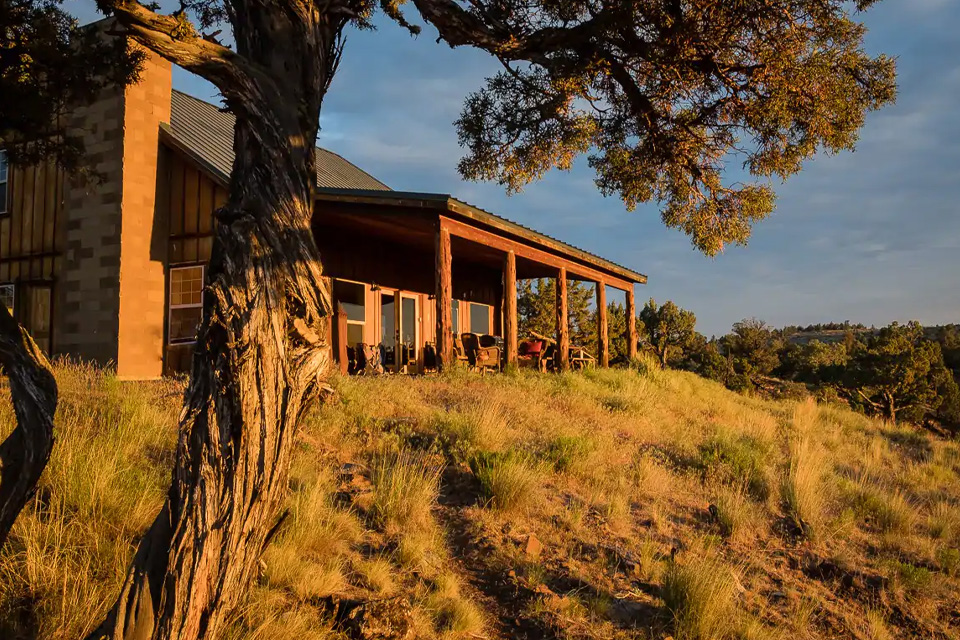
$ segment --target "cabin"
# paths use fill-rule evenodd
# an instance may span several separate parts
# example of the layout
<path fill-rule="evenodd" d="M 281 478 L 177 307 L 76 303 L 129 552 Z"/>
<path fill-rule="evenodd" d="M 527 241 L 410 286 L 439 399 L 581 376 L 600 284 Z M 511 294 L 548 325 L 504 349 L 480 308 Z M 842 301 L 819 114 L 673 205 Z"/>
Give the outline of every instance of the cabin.
<path fill-rule="evenodd" d="M 232 161 L 233 117 L 218 107 L 172 89 L 171 64 L 151 54 L 138 84 L 107 92 L 94 104 L 73 113 L 70 124 L 83 133 L 88 159 L 100 180 L 82 182 L 51 165 L 9 168 L 0 150 L 0 298 L 49 355 L 64 355 L 112 367 L 121 378 L 151 378 L 187 371 L 202 307 L 206 265 L 210 259 L 215 210 L 225 202 Z M 557 367 L 569 367 L 569 340 L 565 313 L 567 280 L 596 282 L 600 329 L 596 355 L 600 364 L 607 364 L 606 293 L 608 286 L 625 291 L 629 319 L 634 319 L 634 286 L 646 282 L 646 276 L 444 194 L 395 191 L 338 155 L 318 147 L 316 209 L 313 228 L 338 313 L 331 321 L 335 359 L 345 372 L 350 352 L 359 344 L 379 345 L 388 371 L 420 374 L 428 366 L 454 363 L 456 337 L 466 332 L 499 337 L 505 363 L 518 361 L 516 281 L 520 278 L 557 278 Z M 629 322 L 627 344 L 636 349 L 636 328 Z"/>

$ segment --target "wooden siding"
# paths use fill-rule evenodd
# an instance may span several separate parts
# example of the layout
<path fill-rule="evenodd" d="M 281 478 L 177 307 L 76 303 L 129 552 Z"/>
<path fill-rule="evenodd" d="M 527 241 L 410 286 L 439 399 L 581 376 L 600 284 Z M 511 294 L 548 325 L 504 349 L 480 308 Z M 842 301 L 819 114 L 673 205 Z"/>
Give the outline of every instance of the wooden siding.
<path fill-rule="evenodd" d="M 227 197 L 227 189 L 213 179 L 191 162 L 183 158 L 179 153 L 163 148 L 159 180 L 170 186 L 165 195 L 158 203 L 158 208 L 165 209 L 170 231 L 168 259 L 171 266 L 190 264 L 207 263 L 211 257 L 213 222 L 213 212 L 225 204 Z"/>
<path fill-rule="evenodd" d="M 64 238 L 63 173 L 52 162 L 38 167 L 10 168 L 8 186 L 10 193 L 9 212 L 0 216 L 0 283 L 35 282 L 52 282 L 62 267 L 62 254 L 64 250 Z"/>

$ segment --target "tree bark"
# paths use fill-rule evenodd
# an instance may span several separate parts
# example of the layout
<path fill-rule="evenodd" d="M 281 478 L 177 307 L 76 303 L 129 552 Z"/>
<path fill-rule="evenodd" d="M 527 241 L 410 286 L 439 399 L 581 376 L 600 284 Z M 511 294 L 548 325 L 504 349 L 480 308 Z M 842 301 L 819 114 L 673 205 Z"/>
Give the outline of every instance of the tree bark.
<path fill-rule="evenodd" d="M 331 364 L 327 317 L 332 307 L 311 225 L 314 206 L 315 146 L 321 102 L 338 61 L 343 18 L 334 18 L 309 4 L 233 3 L 230 8 L 237 54 L 254 68 L 219 86 L 236 118 L 234 161 L 227 204 L 216 213 L 216 230 L 204 293 L 203 314 L 181 420 L 175 467 L 164 507 L 141 542 L 119 596 L 103 623 L 87 638 L 119 640 L 189 640 L 218 637 L 231 611 L 246 594 L 276 523 L 286 492 L 290 458 L 297 424 L 322 389 Z M 138 42 L 177 62 L 169 40 L 142 27 L 133 31 Z"/>
<path fill-rule="evenodd" d="M 10 314 L 5 305 L 0 305 L 0 362 L 8 379 L 13 406 L 17 421 L 15 428 L 0 445 L 0 549 L 2 549 L 17 517 L 36 490 L 36 486 L 47 463 L 54 443 L 54 427 L 53 422 L 58 396 L 56 381 L 46 358 L 29 335 Z"/>

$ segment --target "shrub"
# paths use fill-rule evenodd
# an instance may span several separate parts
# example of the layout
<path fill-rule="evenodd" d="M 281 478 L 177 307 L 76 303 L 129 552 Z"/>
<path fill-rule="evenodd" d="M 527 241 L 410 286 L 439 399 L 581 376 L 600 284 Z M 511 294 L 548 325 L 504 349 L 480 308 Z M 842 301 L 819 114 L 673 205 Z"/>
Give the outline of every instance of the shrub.
<path fill-rule="evenodd" d="M 861 480 L 854 496 L 854 506 L 863 520 L 869 519 L 881 531 L 887 533 L 893 532 L 902 533 L 909 533 L 917 522 L 917 512 L 910 500 L 899 490 L 888 493 L 881 488 L 870 484 L 865 480 Z"/>
<path fill-rule="evenodd" d="M 730 568 L 710 552 L 698 555 L 690 552 L 686 561 L 670 563 L 663 577 L 662 597 L 673 618 L 676 636 L 680 640 L 722 640 L 730 636 L 735 628 L 734 578 Z"/>
<path fill-rule="evenodd" d="M 756 519 L 753 507 L 743 489 L 735 487 L 727 487 L 716 495 L 715 502 L 717 517 L 717 523 L 723 535 L 732 540 L 736 540 L 746 536 L 755 527 Z"/>
<path fill-rule="evenodd" d="M 813 536 L 821 523 L 826 500 L 823 479 L 823 457 L 819 449 L 815 448 L 807 436 L 799 436 L 790 443 L 789 467 L 781 485 L 782 498 L 788 515 L 804 535 Z"/>
<path fill-rule="evenodd" d="M 595 447 L 593 441 L 584 436 L 559 436 L 548 442 L 542 457 L 551 464 L 556 472 L 561 473 L 572 470 L 575 466 L 584 460 Z"/>
<path fill-rule="evenodd" d="M 373 496 L 372 513 L 379 524 L 386 529 L 391 527 L 409 529 L 428 526 L 432 523 L 431 510 L 438 496 L 440 469 L 430 466 L 425 456 L 402 449 L 400 453 L 392 455 L 382 455 L 377 458 L 372 469 Z"/>
<path fill-rule="evenodd" d="M 506 511 L 515 510 L 524 511 L 532 502 L 540 480 L 540 471 L 525 456 L 514 451 L 510 451 L 506 453 L 480 452 L 471 457 L 469 464 L 471 470 L 480 483 L 483 497 L 496 509 Z"/>
<path fill-rule="evenodd" d="M 769 483 L 765 461 L 768 451 L 764 445 L 752 437 L 721 432 L 707 440 L 698 447 L 699 463 L 704 472 L 718 480 L 745 486 L 753 498 L 764 502 L 770 495 Z"/>

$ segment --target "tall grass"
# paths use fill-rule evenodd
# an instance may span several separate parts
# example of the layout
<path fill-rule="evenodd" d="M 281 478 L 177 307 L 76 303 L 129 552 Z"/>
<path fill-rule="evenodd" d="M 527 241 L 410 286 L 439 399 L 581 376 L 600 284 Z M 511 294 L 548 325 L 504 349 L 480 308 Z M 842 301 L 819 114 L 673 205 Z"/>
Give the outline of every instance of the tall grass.
<path fill-rule="evenodd" d="M 493 508 L 503 511 L 525 511 L 534 503 L 542 474 L 541 470 L 525 455 L 512 452 L 505 454 L 499 454 L 491 452 L 479 452 L 470 459 L 470 468 L 480 484 L 483 495 Z"/>
<path fill-rule="evenodd" d="M 408 450 L 403 450 L 395 454 L 386 454 L 378 456 L 372 468 L 371 478 L 374 488 L 372 513 L 381 526 L 389 530 L 398 531 L 429 527 L 432 521 L 431 510 L 437 499 L 439 488 L 440 467 L 431 464 L 428 458 L 422 454 Z"/>
<path fill-rule="evenodd" d="M 663 586 L 661 594 L 668 611 L 672 614 L 676 637 L 680 640 L 723 640 L 732 636 L 736 628 L 735 581 L 730 568 L 711 551 L 700 551 L 688 554 L 685 559 L 669 563 L 663 577 Z"/>

